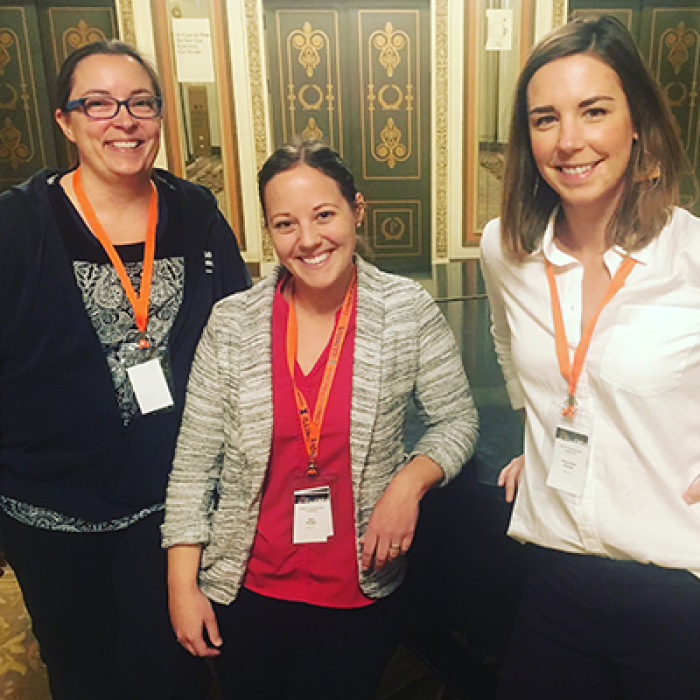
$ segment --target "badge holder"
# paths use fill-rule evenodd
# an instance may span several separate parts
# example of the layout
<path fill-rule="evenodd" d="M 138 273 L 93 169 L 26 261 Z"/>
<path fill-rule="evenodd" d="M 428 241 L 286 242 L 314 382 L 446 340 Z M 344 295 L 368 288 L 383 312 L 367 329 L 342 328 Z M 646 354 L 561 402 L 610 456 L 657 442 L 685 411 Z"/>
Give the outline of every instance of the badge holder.
<path fill-rule="evenodd" d="M 334 534 L 332 504 L 337 479 L 334 475 L 325 477 L 321 475 L 313 477 L 295 474 L 290 479 L 290 484 L 292 511 L 291 515 L 292 525 L 292 544 L 325 543 Z"/>
<path fill-rule="evenodd" d="M 119 360 L 127 374 L 142 415 L 157 412 L 165 412 L 174 408 L 174 403 L 172 391 L 172 373 L 168 350 L 134 342 L 123 344 L 119 351 Z"/>
<path fill-rule="evenodd" d="M 546 482 L 549 487 L 576 496 L 581 496 L 585 486 L 589 463 L 589 453 L 592 422 L 591 414 L 581 405 L 576 406 L 575 412 L 571 410 L 568 402 L 564 404 L 555 402 L 550 409 L 549 429 L 553 432 L 554 444 L 551 456 L 549 474 Z"/>

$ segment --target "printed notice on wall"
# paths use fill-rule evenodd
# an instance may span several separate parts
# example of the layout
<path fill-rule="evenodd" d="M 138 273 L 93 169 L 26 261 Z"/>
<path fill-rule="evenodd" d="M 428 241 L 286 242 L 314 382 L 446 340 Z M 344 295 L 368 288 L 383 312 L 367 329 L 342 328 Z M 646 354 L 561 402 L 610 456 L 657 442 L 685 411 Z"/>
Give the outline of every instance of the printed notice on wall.
<path fill-rule="evenodd" d="M 176 65 L 178 81 L 184 83 L 214 82 L 214 74 L 212 54 L 210 24 L 208 18 L 197 18 L 183 19 L 173 18 L 172 22 L 176 59 Z"/>
<path fill-rule="evenodd" d="M 487 38 L 485 50 L 490 51 L 510 51 L 512 48 L 512 35 L 513 13 L 512 9 L 486 9 L 487 31 Z"/>

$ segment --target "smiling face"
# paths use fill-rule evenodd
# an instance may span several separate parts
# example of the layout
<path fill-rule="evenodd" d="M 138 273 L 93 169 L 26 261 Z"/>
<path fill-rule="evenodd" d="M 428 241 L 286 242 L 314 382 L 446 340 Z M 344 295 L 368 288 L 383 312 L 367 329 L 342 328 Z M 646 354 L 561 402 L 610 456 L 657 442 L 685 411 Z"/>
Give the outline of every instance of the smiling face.
<path fill-rule="evenodd" d="M 302 164 L 273 176 L 266 187 L 264 195 L 267 224 L 279 260 L 294 277 L 296 294 L 324 292 L 330 294 L 344 294 L 352 274 L 356 235 L 355 230 L 363 215 L 360 196 L 355 208 L 343 197 L 336 181 L 319 170 Z"/>
<path fill-rule="evenodd" d="M 110 119 L 98 120 L 87 117 L 80 108 L 70 112 L 56 111 L 56 119 L 67 138 L 77 146 L 81 167 L 86 177 L 95 176 L 106 183 L 127 177 L 148 179 L 159 148 L 161 118 L 134 119 L 123 105 L 116 116 Z M 78 63 L 72 77 L 71 100 L 92 96 L 110 96 L 121 100 L 140 95 L 154 96 L 154 87 L 144 68 L 133 58 L 123 55 L 96 54 L 85 58 Z"/>
<path fill-rule="evenodd" d="M 564 211 L 573 207 L 590 209 L 593 215 L 612 214 L 624 188 L 624 174 L 630 159 L 632 145 L 636 136 L 627 100 L 617 73 L 604 62 L 592 55 L 577 54 L 555 60 L 545 65 L 536 72 L 529 83 L 527 93 L 530 138 L 533 156 L 541 175 L 560 197 Z"/>

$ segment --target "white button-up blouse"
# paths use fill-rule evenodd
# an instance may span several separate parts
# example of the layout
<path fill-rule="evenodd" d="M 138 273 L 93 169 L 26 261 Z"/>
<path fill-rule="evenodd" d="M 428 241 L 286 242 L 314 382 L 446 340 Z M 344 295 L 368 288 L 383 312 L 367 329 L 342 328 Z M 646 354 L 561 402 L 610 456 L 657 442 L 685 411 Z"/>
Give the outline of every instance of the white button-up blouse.
<path fill-rule="evenodd" d="M 700 219 L 678 208 L 658 238 L 633 257 L 638 261 L 624 286 L 603 310 L 595 329 L 575 397 L 591 418 L 587 475 L 582 494 L 577 497 L 546 485 L 552 459 L 556 411 L 566 400 L 567 386 L 557 362 L 551 306 L 544 261 L 545 256 L 554 267 L 571 357 L 580 339 L 583 265 L 556 247 L 551 222 L 538 251 L 517 262 L 502 249 L 499 220 L 491 221 L 484 230 L 481 247 L 482 268 L 491 305 L 493 336 L 512 406 L 525 409 L 525 468 L 508 533 L 516 539 L 563 551 L 594 554 L 687 569 L 700 577 L 700 504 L 687 505 L 681 496 L 700 472 Z M 614 247 L 604 257 L 612 277 L 625 257 L 624 252 Z"/>

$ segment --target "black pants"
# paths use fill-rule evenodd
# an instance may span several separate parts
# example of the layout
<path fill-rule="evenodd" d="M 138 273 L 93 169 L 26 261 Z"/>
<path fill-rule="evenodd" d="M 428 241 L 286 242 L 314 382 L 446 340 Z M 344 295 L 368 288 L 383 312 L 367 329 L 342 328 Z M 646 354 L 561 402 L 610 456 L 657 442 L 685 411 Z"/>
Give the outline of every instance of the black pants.
<path fill-rule="evenodd" d="M 367 607 L 347 610 L 327 608 L 272 599 L 242 588 L 237 599 L 229 606 L 213 605 L 223 640 L 222 653 L 216 660 L 226 700 L 373 700 L 383 671 L 398 643 L 398 624 L 402 613 L 399 591 Z"/>
<path fill-rule="evenodd" d="M 167 607 L 166 558 L 160 546 L 160 526 L 162 516 L 159 512 L 122 531 L 98 534 L 62 533 L 26 526 L 1 513 L 0 518 L 8 562 L 16 573 L 48 673 L 53 700 L 201 700 L 206 697 L 210 676 L 203 662 L 190 656 L 177 642 L 169 622 Z"/>
<path fill-rule="evenodd" d="M 499 700 L 698 700 L 700 696 L 700 580 L 688 572 L 632 562 L 533 548 L 532 569 L 504 666 L 498 696 Z"/>

